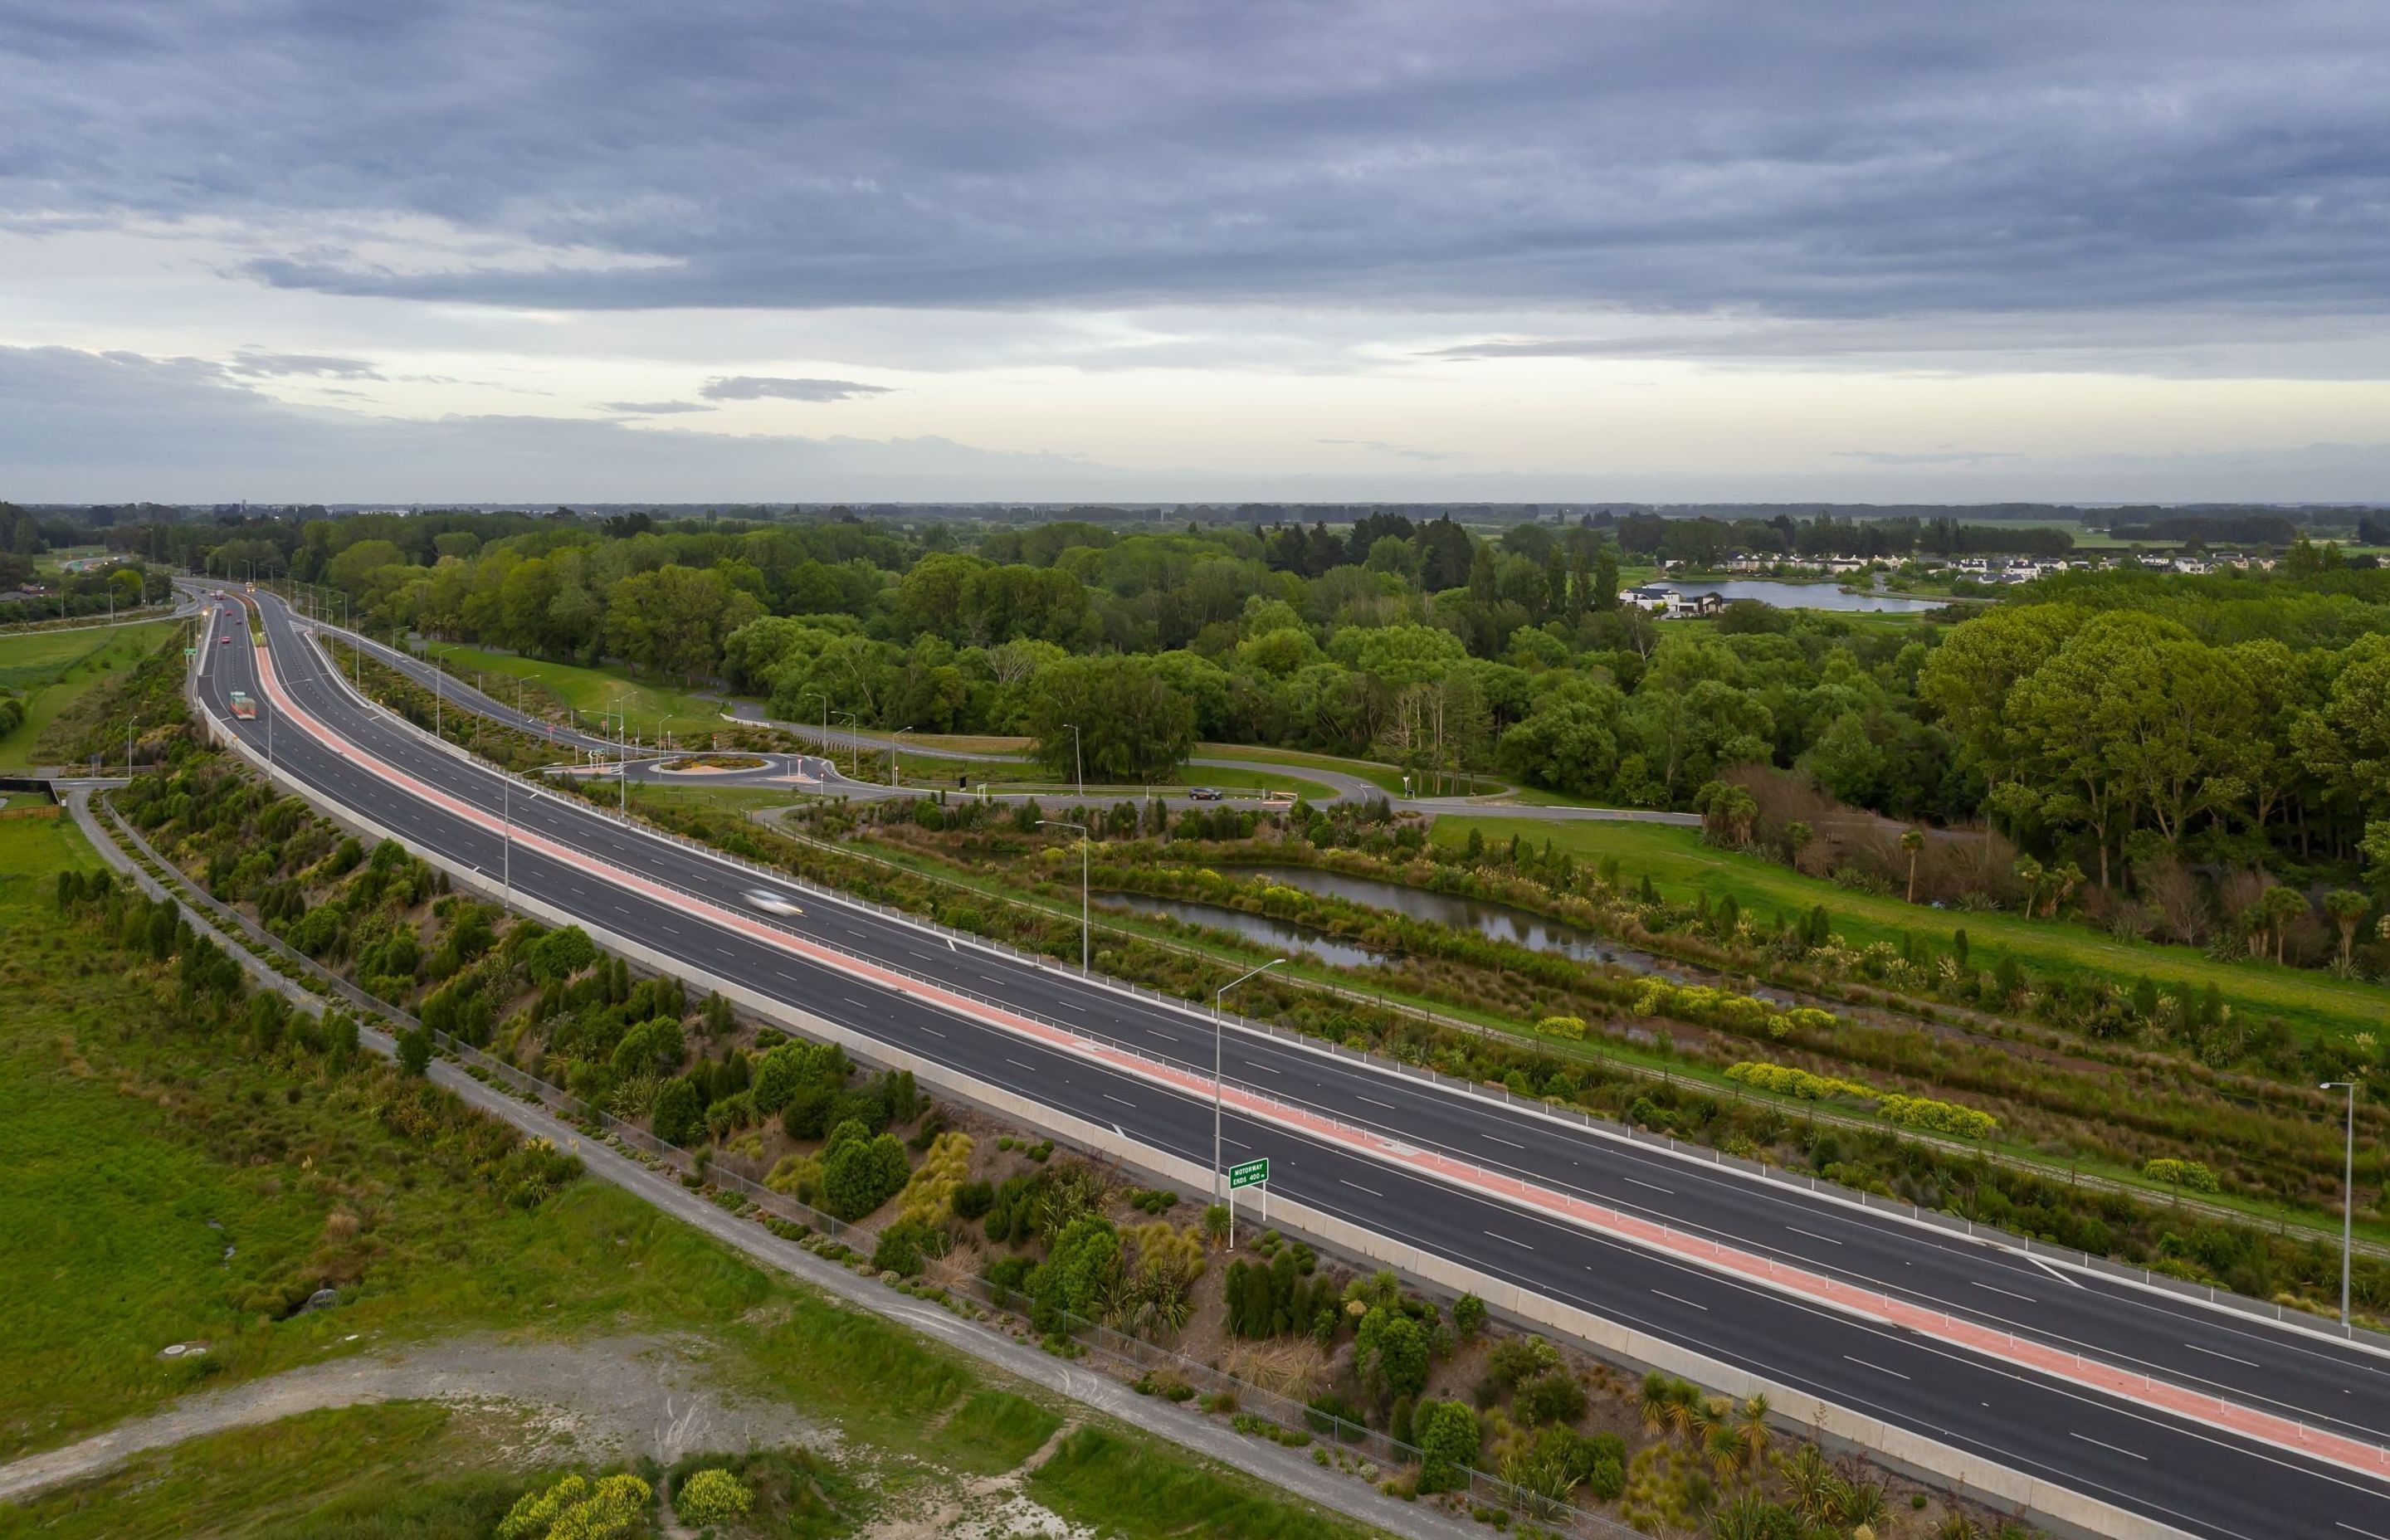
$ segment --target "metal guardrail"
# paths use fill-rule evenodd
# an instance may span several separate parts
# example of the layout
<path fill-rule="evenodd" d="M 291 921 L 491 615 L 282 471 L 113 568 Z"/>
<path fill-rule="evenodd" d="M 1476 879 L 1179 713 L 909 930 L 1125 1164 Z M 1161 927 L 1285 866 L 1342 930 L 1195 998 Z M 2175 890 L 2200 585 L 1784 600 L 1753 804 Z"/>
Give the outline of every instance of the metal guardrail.
<path fill-rule="evenodd" d="M 2266 1319 L 2342 1336 L 2352 1335 L 2334 1318 L 2122 1264 L 1918 1205 L 1804 1176 L 1602 1118 L 1542 1097 L 1521 1097 L 1501 1084 L 1468 1080 L 1234 1014 L 1219 1018 L 1230 1026 L 1446 1089 L 1502 1102 L 1509 1107 L 1574 1123 L 1598 1136 L 1618 1138 L 1735 1171 L 1748 1176 L 2077 1266 L 2115 1278 Z M 1195 1001 L 1123 982 L 1079 975 L 1057 960 L 938 924 L 895 907 L 864 900 L 576 799 L 573 804 L 629 831 L 671 842 L 706 859 L 766 877 L 828 901 L 864 909 L 910 928 L 1007 956 L 1026 965 L 1083 979 L 1087 984 L 1154 1002 L 1209 1021 Z M 1058 1020 L 797 931 L 777 922 L 742 914 L 740 918 L 869 968 L 898 975 L 957 997 L 1079 1038 L 1091 1037 L 1087 1027 Z M 476 759 L 458 746 L 421 735 L 484 774 L 507 776 L 535 796 L 555 797 L 555 790 Z M 708 905 L 720 906 L 720 900 L 672 881 L 641 874 L 644 879 Z M 1113 1044 L 1131 1055 L 1182 1068 L 1148 1049 Z M 1284 1100 L 1283 1092 L 1239 1084 L 1240 1088 Z M 1963 1144 L 1957 1149 L 1990 1159 L 1993 1154 Z M 1471 1027 L 1475 1033 L 1508 1037 L 1490 1028 Z M 2224 1213 L 2246 1223 L 2251 1217 L 2227 1209 Z M 2119 1187 L 2138 1197 L 2150 1196 L 2136 1187 Z M 1713 1094 L 1705 1083 L 1687 1082 Z M 1340 1109 L 1334 1116 L 1355 1122 Z"/>

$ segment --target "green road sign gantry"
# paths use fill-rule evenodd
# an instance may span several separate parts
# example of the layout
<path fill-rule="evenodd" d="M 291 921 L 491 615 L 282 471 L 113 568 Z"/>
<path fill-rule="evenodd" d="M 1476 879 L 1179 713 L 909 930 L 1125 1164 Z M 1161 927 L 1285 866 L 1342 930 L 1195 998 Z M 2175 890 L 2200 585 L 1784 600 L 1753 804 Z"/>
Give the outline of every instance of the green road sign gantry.
<path fill-rule="evenodd" d="M 1269 1175 L 1269 1161 L 1266 1157 L 1239 1163 L 1229 1168 L 1227 1187 L 1231 1190 L 1266 1183 Z"/>

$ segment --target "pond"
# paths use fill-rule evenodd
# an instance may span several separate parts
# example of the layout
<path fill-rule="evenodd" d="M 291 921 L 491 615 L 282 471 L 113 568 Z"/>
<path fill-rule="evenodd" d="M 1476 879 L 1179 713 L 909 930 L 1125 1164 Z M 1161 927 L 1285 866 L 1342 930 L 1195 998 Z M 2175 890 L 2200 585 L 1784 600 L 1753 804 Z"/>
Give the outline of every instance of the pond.
<path fill-rule="evenodd" d="M 1121 892 L 1102 894 L 1104 907 L 1126 910 L 1137 914 L 1168 918 L 1186 923 L 1227 930 L 1289 955 L 1298 952 L 1336 967 L 1364 968 L 1384 963 L 1384 955 L 1317 930 L 1226 906 L 1193 901 Z"/>
<path fill-rule="evenodd" d="M 1921 612 L 1944 608 L 1942 601 L 1908 598 L 1872 593 L 1847 593 L 1836 583 L 1800 584 L 1757 580 L 1706 581 L 1662 579 L 1690 597 L 1697 594 L 1715 593 L 1725 600 L 1754 599 L 1777 608 L 1843 611 Z"/>
<path fill-rule="evenodd" d="M 1616 966 L 1634 972 L 1656 974 L 1681 982 L 1709 982 L 1690 969 L 1591 931 L 1505 905 L 1414 888 L 1374 879 L 1303 866 L 1261 866 L 1227 868 L 1223 874 L 1239 878 L 1262 877 L 1289 887 L 1379 908 L 1538 951 L 1556 952 L 1578 961 Z M 1787 1004 L 1792 998 L 1780 991 L 1763 988 L 1754 992 L 1763 997 Z"/>

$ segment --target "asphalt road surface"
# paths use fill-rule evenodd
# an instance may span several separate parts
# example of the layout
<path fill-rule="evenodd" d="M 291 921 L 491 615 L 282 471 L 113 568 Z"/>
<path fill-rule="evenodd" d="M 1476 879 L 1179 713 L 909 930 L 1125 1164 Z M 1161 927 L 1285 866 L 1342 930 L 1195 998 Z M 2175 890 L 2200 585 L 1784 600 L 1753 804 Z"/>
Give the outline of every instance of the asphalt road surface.
<path fill-rule="evenodd" d="M 2062 1384 L 1908 1332 L 1864 1322 L 1574 1227 L 1231 1110 L 1226 1126 L 1229 1159 L 1267 1154 L 1278 1193 L 1761 1375 L 2204 1537 L 2390 1537 L 2390 1487 L 2302 1456 Z M 1733 1245 L 2377 1444 L 2390 1444 L 2390 1360 L 2358 1348 L 2039 1262 L 1486 1101 L 1232 1028 L 1226 1051 L 1227 1083 Z M 722 978 L 1203 1165 L 1213 1155 L 1208 1099 L 1160 1086 L 789 952 L 594 873 L 596 859 L 737 911 L 755 875 L 609 820 L 569 799 L 511 795 L 514 823 L 591 858 L 562 862 L 517 844 L 510 877 L 527 893 Z M 988 996 L 1156 1059 L 1210 1073 L 1214 1031 L 1206 1019 L 814 896 L 790 930 Z M 474 807 L 498 812 L 501 778 L 362 703 L 333 679 L 278 599 L 259 594 L 276 671 L 298 709 L 381 764 Z M 318 743 L 268 706 L 236 730 L 323 802 L 361 811 L 418 847 L 497 873 L 501 838 Z M 235 645 L 203 648 L 202 703 L 226 720 L 229 689 L 265 699 L 238 617 L 214 623 Z"/>

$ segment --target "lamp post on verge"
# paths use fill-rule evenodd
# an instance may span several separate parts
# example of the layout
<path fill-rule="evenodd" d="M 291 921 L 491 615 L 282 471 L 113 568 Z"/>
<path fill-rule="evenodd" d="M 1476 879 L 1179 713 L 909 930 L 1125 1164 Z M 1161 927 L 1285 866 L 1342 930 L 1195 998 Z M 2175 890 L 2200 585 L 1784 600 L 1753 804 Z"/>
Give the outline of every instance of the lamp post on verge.
<path fill-rule="evenodd" d="M 1226 993 L 1262 972 L 1285 963 L 1287 958 L 1279 957 L 1248 971 L 1214 992 L 1214 1149 L 1213 1199 L 1215 1204 L 1221 1200 L 1225 1168 L 1222 1163 L 1223 1140 L 1222 1128 L 1222 1062 L 1223 1023 L 1221 1001 Z"/>
<path fill-rule="evenodd" d="M 1082 978 L 1090 976 L 1089 956 L 1088 860 L 1089 833 L 1085 825 L 1062 820 L 1040 819 L 1039 824 L 1072 828 L 1079 834 L 1082 853 Z"/>
<path fill-rule="evenodd" d="M 626 717 L 613 709 L 623 697 L 620 693 L 610 699 L 609 714 L 614 717 L 617 727 L 618 811 L 627 814 L 627 790 Z"/>
<path fill-rule="evenodd" d="M 1075 724 L 1064 724 L 1073 734 L 1074 776 L 1078 799 L 1083 804 L 1085 800 L 1084 765 L 1080 728 Z"/>
<path fill-rule="evenodd" d="M 2322 1083 L 2320 1089 L 2342 1088 L 2347 1092 L 2345 1141 L 2344 1238 L 2340 1312 L 2345 1336 L 2353 1337 L 2350 1293 L 2351 1254 L 2353 1243 L 2353 1202 L 2354 1099 L 2358 1084 L 2352 1081 Z"/>
<path fill-rule="evenodd" d="M 859 715 L 854 712 L 842 712 L 836 713 L 840 719 L 850 725 L 850 778 L 859 778 L 860 727 Z"/>

